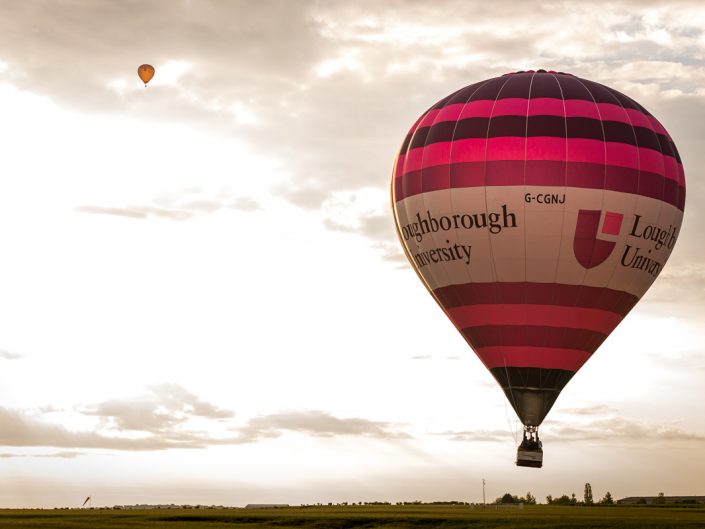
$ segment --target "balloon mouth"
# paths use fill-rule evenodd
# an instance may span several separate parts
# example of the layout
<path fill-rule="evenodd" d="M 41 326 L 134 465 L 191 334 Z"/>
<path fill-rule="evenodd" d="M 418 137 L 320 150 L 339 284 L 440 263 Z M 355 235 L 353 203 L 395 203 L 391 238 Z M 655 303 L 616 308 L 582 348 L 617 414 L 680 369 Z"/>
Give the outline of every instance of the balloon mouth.
<path fill-rule="evenodd" d="M 575 76 L 573 74 L 560 71 L 540 69 L 535 70 L 523 70 L 512 72 L 505 73 L 503 76 L 515 75 L 520 74 L 526 74 L 545 73 L 557 75 L 567 75 L 573 77 Z"/>

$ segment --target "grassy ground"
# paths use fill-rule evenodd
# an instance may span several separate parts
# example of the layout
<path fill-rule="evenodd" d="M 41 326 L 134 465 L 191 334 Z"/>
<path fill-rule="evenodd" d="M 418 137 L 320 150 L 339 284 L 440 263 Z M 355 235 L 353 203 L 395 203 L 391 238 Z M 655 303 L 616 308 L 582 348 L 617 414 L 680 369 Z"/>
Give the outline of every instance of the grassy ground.
<path fill-rule="evenodd" d="M 673 528 L 705 529 L 705 508 L 591 507 L 526 506 L 522 509 L 502 510 L 471 508 L 467 506 L 408 506 L 380 506 L 318 507 L 275 509 L 231 509 L 223 510 L 199 509 L 139 510 L 0 510 L 0 529 L 22 529 L 31 528 L 54 529 L 118 529 L 292 529 L 462 529 L 518 528 L 523 529 L 603 528 L 638 529 Z"/>

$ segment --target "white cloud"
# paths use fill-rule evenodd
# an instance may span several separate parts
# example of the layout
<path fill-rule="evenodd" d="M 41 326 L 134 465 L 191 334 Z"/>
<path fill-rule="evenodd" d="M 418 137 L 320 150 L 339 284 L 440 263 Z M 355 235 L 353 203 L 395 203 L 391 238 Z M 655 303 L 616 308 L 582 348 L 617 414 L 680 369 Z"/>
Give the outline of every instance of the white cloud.
<path fill-rule="evenodd" d="M 75 207 L 76 212 L 112 215 L 137 219 L 144 219 L 153 217 L 179 221 L 187 220 L 196 216 L 214 213 L 223 209 L 234 209 L 247 212 L 255 211 L 260 209 L 258 202 L 250 197 L 234 197 L 224 190 L 215 196 L 210 196 L 197 192 L 187 190 L 155 198 L 152 204 L 142 205 L 111 206 L 89 205 Z"/>
<path fill-rule="evenodd" d="M 237 101 L 230 105 L 229 110 L 235 119 L 236 123 L 243 125 L 252 124 L 257 122 L 258 120 L 257 116 L 253 110 L 247 105 L 241 102 Z"/>
<path fill-rule="evenodd" d="M 358 418 L 338 418 L 325 411 L 317 410 L 294 410 L 256 417 L 249 420 L 245 426 L 239 429 L 240 439 L 244 442 L 249 442 L 264 438 L 269 438 L 281 435 L 284 431 L 297 432 L 317 437 L 348 436 L 359 436 L 386 439 L 406 439 L 410 436 L 393 428 L 391 424 Z"/>
<path fill-rule="evenodd" d="M 24 355 L 2 349 L 0 349 L 0 359 L 11 360 L 15 360 L 23 358 Z"/>
<path fill-rule="evenodd" d="M 675 426 L 666 424 L 652 424 L 623 417 L 613 416 L 607 418 L 583 423 L 577 422 L 566 423 L 557 421 L 552 421 L 551 425 L 543 430 L 543 437 L 547 443 L 558 443 L 580 441 L 600 441 L 636 443 L 650 445 L 656 443 L 661 446 L 670 444 L 691 443 L 702 443 L 705 439 L 705 434 L 681 429 Z"/>
<path fill-rule="evenodd" d="M 29 454 L 25 453 L 9 453 L 11 452 L 0 453 L 0 458 L 6 459 L 21 458 L 50 458 L 73 459 L 85 454 L 85 452 L 71 451 L 59 451 L 61 452 L 45 453 L 33 453 Z"/>
<path fill-rule="evenodd" d="M 338 57 L 327 59 L 321 62 L 316 68 L 318 75 L 324 78 L 329 77 L 337 73 L 345 71 L 350 72 L 356 72 L 361 70 L 361 64 L 357 57 L 357 52 L 354 50 L 343 50 Z"/>
<path fill-rule="evenodd" d="M 467 442 L 499 442 L 506 443 L 508 439 L 508 432 L 505 430 L 481 430 L 465 431 L 451 431 L 439 432 L 434 435 L 445 437 L 452 441 Z"/>
<path fill-rule="evenodd" d="M 612 407 L 605 404 L 596 404 L 596 405 L 573 408 L 561 408 L 559 413 L 570 415 L 585 416 L 604 415 L 612 413 L 615 411 Z"/>
<path fill-rule="evenodd" d="M 205 419 L 209 421 L 214 421 L 233 418 L 234 412 L 219 408 L 200 399 L 180 386 L 173 384 L 164 384 L 157 386 L 151 387 L 148 394 L 132 399 L 115 399 L 84 407 L 81 411 L 82 414 L 101 418 L 107 428 L 111 430 L 122 431 L 135 431 L 174 435 L 182 425 L 186 425 L 192 419 Z"/>
<path fill-rule="evenodd" d="M 246 444 L 279 437 L 288 433 L 295 433 L 313 437 L 329 438 L 337 436 L 395 440 L 410 439 L 409 435 L 390 423 L 359 418 L 342 418 L 321 410 L 292 410 L 254 416 L 243 421 L 236 421 L 234 412 L 217 406 L 203 400 L 176 384 L 164 384 L 151 387 L 147 393 L 133 398 L 111 399 L 94 404 L 81 406 L 72 411 L 45 407 L 30 413 L 0 407 L 0 446 L 69 448 L 73 450 L 56 454 L 36 453 L 8 453 L 1 457 L 76 457 L 83 454 L 75 449 L 96 449 L 133 451 L 206 448 L 210 446 Z M 84 425 L 83 429 L 71 429 L 46 419 L 51 414 L 56 418 L 70 419 L 71 415 L 97 420 Z"/>
<path fill-rule="evenodd" d="M 187 61 L 179 60 L 170 60 L 162 64 L 155 64 L 155 76 L 149 83 L 149 87 L 165 85 L 177 85 L 182 77 L 193 68 L 193 64 Z"/>

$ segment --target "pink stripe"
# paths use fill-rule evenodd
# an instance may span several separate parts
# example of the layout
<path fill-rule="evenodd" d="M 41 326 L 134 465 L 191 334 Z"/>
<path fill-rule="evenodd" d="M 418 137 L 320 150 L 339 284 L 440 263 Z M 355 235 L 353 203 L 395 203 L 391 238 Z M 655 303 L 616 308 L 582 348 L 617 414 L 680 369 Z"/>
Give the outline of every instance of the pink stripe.
<path fill-rule="evenodd" d="M 427 145 L 423 150 L 423 165 L 426 165 L 426 160 L 430 159 L 434 161 L 433 165 L 441 165 L 450 163 L 451 159 L 451 149 L 455 148 L 454 142 L 441 142 Z"/>
<path fill-rule="evenodd" d="M 670 136 L 666 130 L 663 126 L 655 117 L 651 116 L 647 116 L 651 125 L 653 129 L 654 130 L 664 135 L 671 140 Z"/>
<path fill-rule="evenodd" d="M 542 116 L 580 117 L 618 122 L 646 128 L 669 137 L 665 129 L 658 120 L 635 109 L 626 109 L 618 105 L 610 103 L 596 103 L 592 101 L 574 99 L 564 100 L 553 98 L 537 98 L 533 99 L 515 98 L 507 98 L 496 100 L 479 100 L 466 103 L 458 103 L 449 105 L 440 109 L 431 110 L 420 118 L 412 128 L 410 132 L 421 126 L 429 126 L 435 123 L 471 118 L 486 118 L 500 116 Z"/>
<path fill-rule="evenodd" d="M 484 154 L 480 159 L 491 160 L 522 160 L 526 158 L 527 150 L 530 148 L 527 142 L 533 138 L 517 137 L 500 137 L 496 138 L 489 138 L 486 142 L 486 150 Z M 463 161 L 463 158 L 455 156 L 454 150 L 453 162 L 459 161 Z M 460 150 L 459 155 L 464 156 L 464 152 Z M 562 150 L 565 152 L 565 145 Z"/>
<path fill-rule="evenodd" d="M 451 104 L 439 110 L 435 118 L 434 123 L 450 121 L 457 121 L 459 118 L 464 105 L 462 104 Z"/>
<path fill-rule="evenodd" d="M 525 160 L 538 160 L 571 161 L 569 157 L 571 153 L 571 145 L 576 139 L 557 138 L 549 137 L 527 137 Z M 604 142 L 598 141 L 599 148 L 591 144 L 576 147 L 585 155 L 591 153 L 591 159 L 598 160 L 604 160 Z M 601 152 L 599 146 L 603 148 Z M 501 138 L 493 138 L 498 140 Z"/>
<path fill-rule="evenodd" d="M 605 103 L 596 104 L 601 120 L 606 121 L 611 121 L 632 124 L 633 123 L 624 107 L 615 104 Z M 647 128 L 651 128 L 647 120 L 642 120 L 643 124 L 647 126 Z"/>
<path fill-rule="evenodd" d="M 592 101 L 582 100 L 566 100 L 565 103 L 566 108 L 565 113 L 566 117 L 579 117 L 597 119 L 601 119 L 600 105 L 609 105 L 604 103 L 598 104 Z"/>
<path fill-rule="evenodd" d="M 412 136 L 421 125 L 422 127 L 422 122 L 429 119 L 429 115 L 433 115 L 437 114 L 438 110 L 432 110 L 420 116 L 414 123 L 407 133 L 406 137 Z M 433 123 L 429 123 L 425 126 L 429 126 Z"/>
<path fill-rule="evenodd" d="M 678 181 L 679 185 L 685 188 L 685 183 L 686 185 L 684 171 L 682 164 L 679 163 L 677 166 L 677 171 Z"/>
<path fill-rule="evenodd" d="M 602 144 L 604 149 L 605 163 L 612 166 L 635 168 L 640 168 L 641 162 L 639 158 L 639 153 L 636 146 L 631 146 L 633 149 L 627 150 L 621 148 L 624 144 L 612 142 L 601 142 L 598 140 L 586 140 L 595 143 Z M 664 174 L 663 162 L 659 166 L 658 174 Z M 659 152 L 658 155 L 662 160 L 665 157 Z"/>
<path fill-rule="evenodd" d="M 479 304 L 459 306 L 448 310 L 449 317 L 458 329 L 490 325 L 530 325 L 587 329 L 607 334 L 611 333 L 622 319 L 622 315 L 604 310 L 590 308 L 528 304 L 523 305 L 515 304 Z"/>
<path fill-rule="evenodd" d="M 501 116 L 526 116 L 528 111 L 529 104 L 529 100 L 516 98 L 509 98 L 496 101 L 496 102 L 492 111 L 492 117 Z"/>
<path fill-rule="evenodd" d="M 542 160 L 565 161 L 567 145 L 567 161 L 600 164 L 605 164 L 651 172 L 675 180 L 674 174 L 665 174 L 663 155 L 654 150 L 621 143 L 579 138 L 530 137 L 526 138 L 508 137 L 485 138 L 472 138 L 457 140 L 453 142 L 439 142 L 408 151 L 402 173 L 406 173 L 448 163 L 450 148 L 452 148 L 451 163 L 506 160 Z"/>
<path fill-rule="evenodd" d="M 447 160 L 443 160 L 440 155 L 443 149 L 440 142 L 438 143 L 429 145 L 424 148 L 413 149 L 408 151 L 405 156 L 404 167 L 404 173 L 410 172 L 412 170 L 419 170 L 425 167 L 447 163 Z M 435 158 L 432 158 L 433 154 L 437 154 Z"/>
<path fill-rule="evenodd" d="M 671 178 L 675 175 L 669 175 L 665 168 L 664 161 L 667 157 L 660 153 L 651 149 L 631 147 L 638 152 L 639 160 L 639 169 L 662 175 L 667 178 Z M 628 150 L 622 149 L 622 153 L 628 153 Z M 612 165 L 624 165 L 615 163 Z M 624 147 L 628 147 L 625 144 Z"/>
<path fill-rule="evenodd" d="M 658 133 L 665 133 L 665 130 L 657 121 L 658 127 L 655 127 L 651 120 L 651 116 L 646 115 L 639 111 L 634 109 L 625 109 L 626 112 L 633 125 L 634 126 L 638 126 L 653 130 Z"/>
<path fill-rule="evenodd" d="M 418 128 L 421 121 L 425 118 L 428 113 L 420 116 L 415 122 L 410 129 L 407 135 L 412 133 Z"/>
<path fill-rule="evenodd" d="M 552 348 L 528 346 L 490 346 L 476 349 L 476 353 L 488 369 L 499 367 L 530 367 L 548 369 L 562 369 L 577 372 L 582 365 L 589 359 L 590 353 L 583 351 L 572 349 Z"/>
<path fill-rule="evenodd" d="M 530 100 L 528 111 L 528 116 L 540 116 L 544 115 L 555 116 L 566 116 L 566 107 L 565 105 L 566 101 L 560 99 L 550 98 L 536 98 Z"/>
<path fill-rule="evenodd" d="M 401 177 L 406 171 L 405 168 L 405 164 L 406 154 L 400 154 L 397 158 L 395 163 L 394 172 L 394 177 L 397 178 Z"/>
<path fill-rule="evenodd" d="M 476 100 L 463 105 L 463 108 L 458 119 L 463 119 L 475 117 L 489 117 L 493 115 L 492 110 L 495 104 L 495 100 Z"/>
<path fill-rule="evenodd" d="M 569 147 L 568 160 L 572 162 L 585 162 L 599 164 L 606 164 L 606 154 L 608 143 L 603 141 L 589 139 L 577 138 L 568 140 Z M 618 154 L 620 150 L 616 149 L 612 153 L 612 157 L 622 161 Z M 615 165 L 636 168 L 633 163 L 627 164 L 619 163 Z M 545 138 L 535 138 L 540 141 Z"/>
<path fill-rule="evenodd" d="M 437 110 L 431 110 L 425 114 L 419 122 L 417 128 L 420 128 L 430 126 L 434 123 L 438 112 Z"/>

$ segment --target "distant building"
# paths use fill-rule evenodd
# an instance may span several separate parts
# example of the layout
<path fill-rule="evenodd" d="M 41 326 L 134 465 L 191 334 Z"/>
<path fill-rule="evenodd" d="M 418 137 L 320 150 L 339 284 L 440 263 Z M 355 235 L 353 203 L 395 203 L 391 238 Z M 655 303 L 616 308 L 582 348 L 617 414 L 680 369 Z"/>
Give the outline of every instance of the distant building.
<path fill-rule="evenodd" d="M 617 501 L 618 504 L 634 505 L 641 504 L 656 504 L 660 503 L 671 504 L 705 504 L 705 496 L 665 496 L 661 497 L 657 496 L 638 496 L 636 497 L 629 497 L 623 498 Z"/>
<path fill-rule="evenodd" d="M 275 508 L 286 508 L 291 506 L 288 504 L 247 504 L 245 508 L 250 509 L 254 509 Z"/>

